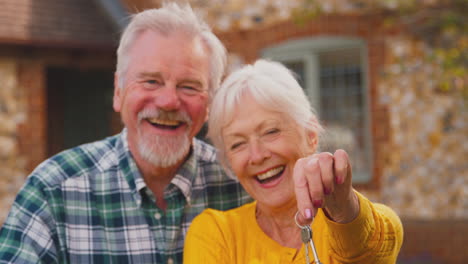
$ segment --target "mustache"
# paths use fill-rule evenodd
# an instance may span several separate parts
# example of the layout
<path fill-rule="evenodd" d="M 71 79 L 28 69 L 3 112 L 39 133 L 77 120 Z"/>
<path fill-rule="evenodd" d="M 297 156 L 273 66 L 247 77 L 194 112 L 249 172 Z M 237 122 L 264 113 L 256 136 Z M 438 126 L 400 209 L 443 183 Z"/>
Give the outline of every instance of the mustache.
<path fill-rule="evenodd" d="M 144 109 L 138 113 L 138 121 L 140 122 L 144 119 L 149 118 L 153 118 L 166 120 L 182 122 L 186 123 L 190 126 L 192 123 L 192 121 L 189 115 L 184 111 L 167 111 L 155 108 L 146 108 Z"/>

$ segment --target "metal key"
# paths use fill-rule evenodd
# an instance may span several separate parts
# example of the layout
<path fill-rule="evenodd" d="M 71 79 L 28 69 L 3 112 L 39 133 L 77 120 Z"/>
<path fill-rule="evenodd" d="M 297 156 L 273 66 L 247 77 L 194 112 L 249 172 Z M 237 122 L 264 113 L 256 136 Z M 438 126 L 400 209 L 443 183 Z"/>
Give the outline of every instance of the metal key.
<path fill-rule="evenodd" d="M 306 261 L 307 264 L 310 264 L 309 249 L 309 243 L 312 250 L 314 257 L 315 261 L 315 264 L 322 264 L 319 259 L 318 256 L 312 237 L 313 235 L 311 227 L 308 225 L 300 225 L 297 221 L 297 216 L 299 212 L 297 212 L 294 219 L 296 224 L 300 229 L 301 227 L 301 239 L 304 244 Z"/>
<path fill-rule="evenodd" d="M 310 262 L 308 246 L 309 241 L 311 241 L 312 237 L 311 238 L 311 233 L 307 227 L 303 228 L 301 228 L 301 237 L 302 241 L 304 244 L 305 252 L 306 264 L 310 264 Z"/>
<path fill-rule="evenodd" d="M 306 259 L 307 263 L 310 263 L 309 254 L 309 249 L 308 251 L 309 243 L 312 250 L 314 256 L 315 262 L 314 260 L 315 264 L 321 264 L 320 260 L 319 260 L 318 256 L 312 237 L 312 231 L 311 227 L 306 225 L 306 226 L 301 227 L 301 238 L 304 244 L 305 248 Z"/>

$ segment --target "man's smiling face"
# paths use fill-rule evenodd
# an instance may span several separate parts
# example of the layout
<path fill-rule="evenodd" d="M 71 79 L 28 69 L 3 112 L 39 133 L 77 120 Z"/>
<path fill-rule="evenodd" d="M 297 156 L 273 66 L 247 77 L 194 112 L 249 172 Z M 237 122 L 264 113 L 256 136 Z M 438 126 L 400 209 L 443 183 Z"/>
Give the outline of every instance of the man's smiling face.
<path fill-rule="evenodd" d="M 151 31 L 144 31 L 134 42 L 128 54 L 129 62 L 124 78 L 124 89 L 115 88 L 114 101 L 114 109 L 121 114 L 124 123 L 128 130 L 128 142 L 132 153 L 139 152 L 136 158 L 138 164 L 140 158 L 145 162 L 151 162 L 154 166 L 163 167 L 173 166 L 185 158 L 190 148 L 191 141 L 201 128 L 206 119 L 208 103 L 209 63 L 209 56 L 200 39 L 192 37 L 182 33 L 171 34 L 167 36 Z"/>

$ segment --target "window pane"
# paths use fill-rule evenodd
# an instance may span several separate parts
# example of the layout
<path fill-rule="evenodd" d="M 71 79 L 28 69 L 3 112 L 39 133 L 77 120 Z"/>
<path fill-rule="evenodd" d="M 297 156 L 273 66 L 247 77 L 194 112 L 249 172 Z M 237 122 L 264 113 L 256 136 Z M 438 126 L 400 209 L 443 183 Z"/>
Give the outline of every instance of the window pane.
<path fill-rule="evenodd" d="M 346 49 L 319 53 L 320 71 L 320 103 L 321 101 L 320 117 L 326 128 L 325 145 L 322 145 L 322 150 L 333 151 L 338 148 L 343 148 L 348 152 L 352 161 L 354 173 L 358 178 L 367 178 L 369 171 L 368 149 L 366 135 L 366 119 L 364 109 L 364 91 L 362 83 L 362 74 L 360 54 L 360 50 L 356 48 L 350 48 Z"/>
<path fill-rule="evenodd" d="M 325 128 L 325 132 L 320 139 L 320 151 L 328 151 L 332 152 L 339 148 L 345 149 L 349 154 L 353 167 L 353 182 L 363 183 L 370 181 L 373 166 L 372 153 L 372 140 L 370 136 L 369 121 L 369 112 L 367 106 L 367 91 L 366 87 L 367 73 L 365 66 L 367 62 L 365 58 L 366 50 L 365 42 L 359 39 L 336 36 L 326 36 L 291 40 L 281 44 L 266 48 L 262 52 L 263 57 L 283 62 L 286 66 L 297 74 L 300 84 L 304 89 Z"/>
<path fill-rule="evenodd" d="M 111 135 L 110 127 L 112 114 L 113 78 L 113 72 L 108 70 L 94 69 L 84 70 L 75 68 L 63 67 L 49 67 L 47 71 L 48 127 L 48 155 L 52 155 L 69 148 L 85 143 L 97 140 Z"/>
<path fill-rule="evenodd" d="M 304 61 L 289 61 L 282 64 L 285 65 L 285 66 L 296 74 L 295 78 L 299 81 L 298 82 L 303 89 L 306 87 L 304 82 L 305 78 L 305 72 L 304 65 Z"/>

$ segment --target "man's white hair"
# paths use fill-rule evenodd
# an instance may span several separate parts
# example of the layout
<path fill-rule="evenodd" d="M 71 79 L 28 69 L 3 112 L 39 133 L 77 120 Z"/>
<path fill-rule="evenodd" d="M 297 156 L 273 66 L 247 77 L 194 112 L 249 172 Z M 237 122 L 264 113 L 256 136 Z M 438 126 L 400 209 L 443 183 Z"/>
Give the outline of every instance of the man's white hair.
<path fill-rule="evenodd" d="M 119 78 L 118 88 L 123 89 L 125 84 L 125 75 L 130 59 L 128 53 L 137 37 L 145 31 L 150 30 L 161 34 L 165 36 L 178 32 L 185 33 L 193 37 L 199 37 L 210 55 L 210 65 L 209 88 L 210 99 L 212 94 L 218 87 L 225 70 L 226 64 L 226 52 L 225 48 L 221 42 L 213 33 L 210 28 L 192 9 L 188 4 L 182 5 L 171 3 L 163 3 L 163 7 L 156 9 L 149 9 L 136 14 L 132 17 L 130 22 L 122 34 L 117 52 L 117 62 L 116 73 Z"/>

